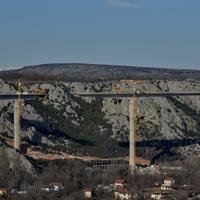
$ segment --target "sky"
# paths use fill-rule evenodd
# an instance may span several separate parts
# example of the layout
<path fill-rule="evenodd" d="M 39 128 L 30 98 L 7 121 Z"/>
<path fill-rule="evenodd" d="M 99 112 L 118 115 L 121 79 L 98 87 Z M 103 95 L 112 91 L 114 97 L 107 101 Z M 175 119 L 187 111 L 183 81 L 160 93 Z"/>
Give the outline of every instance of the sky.
<path fill-rule="evenodd" d="M 200 69 L 200 25 L 199 21 L 200 17 L 200 0 L 0 0 L 0 69 L 16 68 L 20 66 L 48 63 L 87 63 L 110 64 L 151 67 Z"/>

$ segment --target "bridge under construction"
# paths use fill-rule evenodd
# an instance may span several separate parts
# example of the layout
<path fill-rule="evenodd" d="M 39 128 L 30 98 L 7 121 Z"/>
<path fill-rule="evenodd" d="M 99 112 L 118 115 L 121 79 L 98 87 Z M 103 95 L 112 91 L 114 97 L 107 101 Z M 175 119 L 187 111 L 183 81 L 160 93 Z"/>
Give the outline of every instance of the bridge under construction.
<path fill-rule="evenodd" d="M 86 97 L 105 98 L 126 98 L 130 99 L 129 107 L 130 123 L 129 146 L 129 168 L 132 173 L 136 170 L 136 164 L 137 166 L 136 157 L 136 125 L 137 105 L 137 99 L 140 98 L 159 97 L 164 97 L 183 96 L 200 96 L 200 92 L 163 92 L 143 93 L 136 90 L 136 85 L 133 89 L 133 92 L 129 93 L 125 93 L 121 92 L 119 93 L 114 92 L 116 93 L 110 92 L 112 93 L 107 92 L 91 93 L 78 93 L 77 95 L 82 97 Z M 133 83 L 135 84 L 134 81 L 133 79 Z"/>
<path fill-rule="evenodd" d="M 134 172 L 136 168 L 136 165 L 140 165 L 136 156 L 136 126 L 137 104 L 137 98 L 162 97 L 185 96 L 200 96 L 200 92 L 157 92 L 145 93 L 137 91 L 135 86 L 132 92 L 128 93 L 122 92 L 109 92 L 87 93 L 81 93 L 75 94 L 81 97 L 109 98 L 127 98 L 130 100 L 129 107 L 130 124 L 129 147 L 129 157 L 125 159 L 119 158 L 92 160 L 85 162 L 86 166 L 100 166 L 103 168 L 107 167 L 108 165 L 112 166 L 117 165 L 129 165 L 130 171 Z M 15 94 L 0 94 L 0 100 L 4 100 L 8 101 L 9 100 L 14 102 L 14 148 L 20 151 L 21 135 L 21 117 L 23 106 L 24 101 L 29 101 L 37 99 L 43 98 L 47 95 L 44 93 L 25 93 L 21 92 L 19 84 L 18 88 L 18 92 Z"/>

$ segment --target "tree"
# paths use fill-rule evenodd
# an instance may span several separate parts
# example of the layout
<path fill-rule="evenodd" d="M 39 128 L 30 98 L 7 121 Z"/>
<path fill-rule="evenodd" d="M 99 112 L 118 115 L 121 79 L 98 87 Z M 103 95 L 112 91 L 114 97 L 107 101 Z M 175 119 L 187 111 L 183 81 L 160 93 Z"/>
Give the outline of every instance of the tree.
<path fill-rule="evenodd" d="M 0 186 L 2 187 L 6 187 L 8 186 L 8 182 L 9 168 L 9 164 L 7 156 L 5 152 L 4 151 L 0 151 Z"/>

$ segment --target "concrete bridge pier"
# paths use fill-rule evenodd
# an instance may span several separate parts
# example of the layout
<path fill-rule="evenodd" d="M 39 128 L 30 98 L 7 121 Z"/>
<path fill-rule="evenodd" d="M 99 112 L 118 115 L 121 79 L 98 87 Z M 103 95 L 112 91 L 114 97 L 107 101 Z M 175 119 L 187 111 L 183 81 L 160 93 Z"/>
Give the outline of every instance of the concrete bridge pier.
<path fill-rule="evenodd" d="M 136 168 L 136 121 L 137 105 L 137 98 L 134 91 L 134 94 L 132 98 L 130 100 L 130 112 L 130 124 L 129 147 L 129 164 L 130 172 L 133 173 L 135 172 Z"/>
<path fill-rule="evenodd" d="M 18 150 L 20 150 L 21 142 L 21 121 L 22 105 L 22 100 L 20 99 L 16 99 L 14 102 L 14 148 Z"/>

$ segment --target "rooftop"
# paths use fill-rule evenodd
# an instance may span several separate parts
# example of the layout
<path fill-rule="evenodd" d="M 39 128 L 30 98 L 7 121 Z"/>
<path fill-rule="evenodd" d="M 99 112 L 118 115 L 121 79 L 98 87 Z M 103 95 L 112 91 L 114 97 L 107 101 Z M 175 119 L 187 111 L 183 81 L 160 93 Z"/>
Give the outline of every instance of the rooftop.
<path fill-rule="evenodd" d="M 92 188 L 91 188 L 87 187 L 89 188 L 85 188 L 81 191 L 85 192 L 89 192 L 92 191 Z"/>
<path fill-rule="evenodd" d="M 125 183 L 125 179 L 117 179 L 113 181 L 115 182 L 113 183 L 119 183 L 124 184 Z"/>
<path fill-rule="evenodd" d="M 165 177 L 164 180 L 174 180 L 174 178 L 172 177 Z"/>

